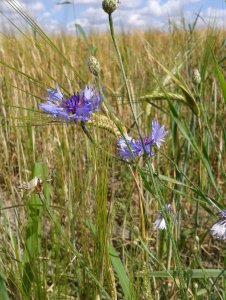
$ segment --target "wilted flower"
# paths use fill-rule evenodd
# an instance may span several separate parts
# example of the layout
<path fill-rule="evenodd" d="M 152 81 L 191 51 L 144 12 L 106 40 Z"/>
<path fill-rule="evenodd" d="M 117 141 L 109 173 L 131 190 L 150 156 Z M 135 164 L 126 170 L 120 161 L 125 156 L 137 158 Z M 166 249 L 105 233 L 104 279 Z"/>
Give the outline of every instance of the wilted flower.
<path fill-rule="evenodd" d="M 212 226 L 210 230 L 212 235 L 215 237 L 217 237 L 219 239 L 225 240 L 226 238 L 226 209 L 224 210 L 223 210 L 218 214 L 220 218 L 217 223 L 216 223 Z"/>
<path fill-rule="evenodd" d="M 158 213 L 158 217 L 154 223 L 153 224 L 157 229 L 164 230 L 166 227 L 166 223 L 164 218 L 161 212 L 159 210 Z M 170 204 L 166 204 L 165 206 L 165 210 L 167 213 L 171 213 L 171 206 Z"/>
<path fill-rule="evenodd" d="M 120 137 L 117 142 L 118 144 L 118 149 L 120 156 L 128 160 L 132 160 L 134 158 L 132 157 L 136 157 L 140 156 L 145 153 L 147 155 L 154 155 L 154 153 L 151 148 L 151 147 L 155 145 L 158 149 L 164 141 L 164 137 L 167 133 L 166 129 L 165 131 L 165 126 L 160 127 L 160 126 L 157 121 L 153 121 L 152 124 L 152 129 L 150 135 L 151 136 L 146 137 L 141 140 L 142 139 L 135 140 L 130 137 L 126 134 L 124 139 L 124 137 Z"/>
<path fill-rule="evenodd" d="M 39 104 L 43 112 L 53 115 L 54 119 L 58 118 L 66 122 L 72 121 L 76 120 L 85 121 L 89 120 L 93 111 L 98 110 L 102 100 L 99 93 L 97 93 L 95 89 L 91 86 L 85 86 L 84 90 L 81 90 L 73 95 L 66 98 L 64 98 L 59 88 L 58 84 L 56 84 L 56 90 L 48 89 L 48 95 L 45 103 Z"/>
<path fill-rule="evenodd" d="M 22 186 L 18 188 L 26 190 L 29 194 L 34 193 L 40 193 L 43 189 L 43 180 L 39 178 L 37 176 L 35 177 L 28 182 L 23 182 Z"/>
<path fill-rule="evenodd" d="M 102 7 L 105 12 L 109 14 L 113 13 L 117 8 L 119 4 L 119 0 L 103 0 L 102 3 Z"/>

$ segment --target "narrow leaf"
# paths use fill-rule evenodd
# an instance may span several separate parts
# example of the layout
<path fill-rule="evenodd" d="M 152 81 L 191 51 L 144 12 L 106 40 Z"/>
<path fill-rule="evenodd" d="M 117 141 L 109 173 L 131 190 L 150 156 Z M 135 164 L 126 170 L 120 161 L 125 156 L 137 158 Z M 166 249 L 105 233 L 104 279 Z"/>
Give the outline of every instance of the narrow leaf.
<path fill-rule="evenodd" d="M 217 74 L 219 80 L 223 95 L 225 101 L 226 103 L 226 82 L 224 77 L 222 73 L 220 68 L 219 68 L 218 64 L 215 65 Z"/>
<path fill-rule="evenodd" d="M 7 292 L 7 288 L 6 290 L 4 279 L 0 271 L 0 299 L 3 300 L 9 300 L 8 294 Z"/>
<path fill-rule="evenodd" d="M 127 275 L 119 255 L 112 245 L 110 245 L 109 248 L 109 253 L 112 264 L 115 271 L 118 277 L 119 281 L 124 293 L 124 298 L 122 299 L 126 299 L 128 300 L 132 299 L 131 291 L 130 287 L 130 283 Z"/>
<path fill-rule="evenodd" d="M 94 56 L 96 49 L 96 48 L 91 46 L 89 43 L 86 35 L 85 32 L 81 26 L 82 25 L 76 24 L 75 25 L 76 29 L 77 28 L 81 35 L 84 41 L 86 46 L 90 53 L 91 54 L 93 54 Z"/>

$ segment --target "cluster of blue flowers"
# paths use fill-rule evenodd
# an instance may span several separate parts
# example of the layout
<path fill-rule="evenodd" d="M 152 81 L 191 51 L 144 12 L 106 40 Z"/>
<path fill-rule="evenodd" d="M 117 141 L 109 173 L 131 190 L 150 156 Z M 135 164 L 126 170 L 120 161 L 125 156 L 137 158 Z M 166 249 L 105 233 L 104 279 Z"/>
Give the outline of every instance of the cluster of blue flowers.
<path fill-rule="evenodd" d="M 81 90 L 73 95 L 65 98 L 56 83 L 56 90 L 48 89 L 48 94 L 45 103 L 39 104 L 39 105 L 43 112 L 52 115 L 54 120 L 58 118 L 67 123 L 67 124 L 72 121 L 89 121 L 93 111 L 97 111 L 101 105 L 102 101 L 100 94 L 92 85 L 85 86 L 84 90 Z M 149 136 L 135 140 L 131 137 L 127 135 L 122 136 L 117 139 L 117 149 L 121 157 L 127 161 L 131 161 L 136 158 L 145 155 L 153 156 L 154 152 L 153 147 L 155 146 L 159 149 L 162 144 L 165 140 L 165 135 L 169 132 L 165 130 L 165 126 L 160 126 L 158 122 L 155 119 L 152 123 L 152 128 Z M 224 210 L 219 213 L 220 220 L 212 226 L 211 231 L 213 236 L 223 240 L 226 240 L 226 210 Z M 158 212 L 158 217 L 154 223 L 154 225 L 157 229 L 164 230 L 166 227 L 166 222 L 161 212 Z M 170 204 L 166 204 L 165 208 L 166 212 L 172 215 Z"/>
<path fill-rule="evenodd" d="M 99 93 L 91 86 L 85 86 L 84 90 L 81 90 L 73 95 L 65 98 L 59 88 L 58 84 L 56 84 L 56 90 L 48 89 L 48 93 L 46 103 L 39 104 L 43 112 L 47 113 L 53 116 L 54 120 L 58 118 L 67 123 L 71 121 L 87 121 L 90 119 L 92 112 L 98 109 L 102 101 Z"/>

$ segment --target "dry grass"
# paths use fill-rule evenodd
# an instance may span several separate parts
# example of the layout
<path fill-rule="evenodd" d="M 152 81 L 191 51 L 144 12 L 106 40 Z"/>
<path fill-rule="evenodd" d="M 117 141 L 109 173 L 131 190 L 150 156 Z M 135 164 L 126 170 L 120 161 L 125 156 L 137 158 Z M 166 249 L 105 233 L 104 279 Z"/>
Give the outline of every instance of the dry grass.
<path fill-rule="evenodd" d="M 137 188 L 127 166 L 92 145 L 79 126 L 52 123 L 49 117 L 40 113 L 38 105 L 45 96 L 47 87 L 54 87 L 57 81 L 67 95 L 93 81 L 87 67 L 88 52 L 81 37 L 64 35 L 50 37 L 67 58 L 71 66 L 39 36 L 35 39 L 27 34 L 27 38 L 18 36 L 2 36 L 0 40 L 0 67 L 0 114 L 1 118 L 0 137 L 0 177 L 1 207 L 18 206 L 2 211 L 1 233 L 2 237 L 1 260 L 11 299 L 26 299 L 21 290 L 21 268 L 18 259 L 22 260 L 25 243 L 25 232 L 29 211 L 24 195 L 18 188 L 24 180 L 31 179 L 35 163 L 40 162 L 47 164 L 51 181 L 50 209 L 62 227 L 65 235 L 82 255 L 86 264 L 92 269 L 97 278 L 101 254 L 104 250 L 87 223 L 92 222 L 100 231 L 102 243 L 106 233 L 101 226 L 108 224 L 108 238 L 117 249 L 133 285 L 134 299 L 178 299 L 176 282 L 169 279 L 149 277 L 150 255 L 141 247 L 139 235 L 140 220 Z M 169 181 L 161 189 L 166 202 L 171 202 L 181 219 L 173 231 L 183 265 L 190 269 L 222 269 L 225 261 L 224 242 L 215 240 L 209 235 L 209 228 L 217 219 L 213 214 L 214 210 L 201 194 L 215 202 L 222 209 L 225 205 L 223 198 L 225 191 L 225 139 L 224 135 L 225 109 L 222 95 L 216 75 L 212 51 L 219 62 L 224 56 L 223 42 L 226 31 L 211 28 L 194 31 L 192 35 L 187 31 L 175 28 L 170 32 L 133 32 L 117 36 L 133 96 L 135 111 L 139 117 L 139 125 L 144 135 L 149 133 L 152 119 L 156 118 L 170 130 L 163 151 L 179 168 L 183 168 L 187 139 L 179 127 L 166 100 L 140 100 L 141 96 L 150 95 L 158 91 L 183 95 L 178 85 L 170 79 L 166 84 L 166 74 L 157 61 L 176 74 L 177 78 L 188 85 L 192 93 L 196 95 L 196 87 L 192 81 L 192 69 L 197 66 L 202 76 L 200 97 L 197 102 L 202 114 L 195 118 L 195 125 L 192 133 L 201 153 L 212 169 L 216 186 L 211 182 L 207 169 L 194 148 L 190 145 L 184 171 L 194 186 L 192 190 Z M 42 220 L 42 250 L 38 257 L 41 285 L 32 288 L 32 299 L 93 299 L 96 287 L 79 262 L 74 263 L 74 256 L 45 213 Z M 102 82 L 107 97 L 116 115 L 135 138 L 136 134 L 126 92 L 115 53 L 108 34 L 94 35 L 88 37 L 91 44 L 97 47 L 96 55 L 102 66 Z M 175 265 L 171 242 L 165 233 L 156 233 L 152 225 L 158 206 L 153 196 L 142 186 L 142 196 L 145 200 L 147 239 L 146 246 L 157 258 L 160 264 L 151 263 L 152 270 L 162 270 L 161 263 L 171 270 Z M 188 296 L 192 299 L 208 299 L 214 278 L 188 279 Z M 102 149 L 117 157 L 115 135 L 100 128 L 90 127 L 89 132 Z M 153 161 L 155 169 L 160 173 L 192 186 L 190 182 L 182 180 L 175 166 L 159 152 Z M 172 100 L 172 104 L 188 131 L 192 110 L 181 102 Z M 106 257 L 104 287 L 111 292 L 110 283 L 116 280 L 119 300 L 123 298 L 116 274 L 112 279 L 112 267 Z M 219 279 L 213 294 L 223 300 L 223 280 Z M 97 210 L 105 205 L 105 210 L 110 210 L 111 214 L 106 220 L 106 211 Z M 39 297 L 36 288 L 44 290 Z M 47 292 L 53 284 L 52 292 Z M 151 59 L 150 54 L 157 60 Z"/>

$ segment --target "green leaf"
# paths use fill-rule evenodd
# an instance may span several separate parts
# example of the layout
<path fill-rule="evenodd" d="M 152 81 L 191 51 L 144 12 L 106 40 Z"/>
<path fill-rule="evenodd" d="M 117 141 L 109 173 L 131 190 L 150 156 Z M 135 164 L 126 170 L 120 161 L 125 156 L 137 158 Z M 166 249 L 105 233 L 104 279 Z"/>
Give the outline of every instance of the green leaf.
<path fill-rule="evenodd" d="M 199 157 L 202 161 L 202 162 L 206 169 L 213 185 L 215 187 L 216 191 L 218 191 L 217 187 L 212 171 L 209 161 L 208 161 L 200 150 L 191 132 L 190 132 L 189 128 L 186 128 L 186 124 L 181 120 L 172 102 L 171 102 L 169 98 L 167 101 L 168 101 L 169 107 L 172 114 L 172 116 L 180 131 L 184 137 L 185 138 L 186 138 L 189 143 L 193 148 L 199 156 Z"/>
<path fill-rule="evenodd" d="M 9 300 L 8 294 L 7 292 L 7 288 L 6 290 L 4 279 L 0 271 L 0 299 L 3 300 Z"/>
<path fill-rule="evenodd" d="M 198 116 L 200 115 L 200 112 L 198 104 L 195 98 L 187 85 L 179 79 L 170 71 L 155 58 L 150 52 L 147 48 L 146 48 L 148 56 L 150 59 L 155 61 L 166 73 L 176 85 L 180 88 L 184 95 L 188 106 L 189 106 L 194 113 L 195 114 Z"/>
<path fill-rule="evenodd" d="M 225 101 L 226 103 L 226 82 L 224 77 L 219 66 L 218 65 L 217 63 L 215 66 L 217 74 L 219 80 L 223 95 Z"/>
<path fill-rule="evenodd" d="M 189 186 L 177 180 L 161 174 L 158 174 L 158 176 L 161 180 L 173 183 L 175 184 L 184 186 L 190 188 Z"/>
<path fill-rule="evenodd" d="M 75 23 L 76 30 L 77 28 L 80 33 L 84 41 L 86 46 L 90 53 L 90 54 L 95 55 L 96 49 L 96 47 L 92 47 L 89 43 L 87 38 L 85 32 L 81 26 L 82 25 L 76 24 Z"/>
<path fill-rule="evenodd" d="M 33 193 L 32 192 L 31 197 L 27 196 L 28 206 L 28 219 L 26 228 L 25 245 L 25 249 L 23 255 L 23 263 L 24 267 L 23 272 L 23 287 L 25 294 L 29 295 L 33 281 L 37 280 L 36 279 L 36 267 L 35 263 L 37 255 L 40 255 L 41 249 L 41 238 L 42 220 L 43 204 L 40 198 L 37 194 Z M 41 178 L 42 180 L 48 176 L 48 169 L 47 165 L 40 163 L 35 163 L 33 172 L 32 176 Z M 48 182 L 44 186 L 44 195 L 48 198 L 45 198 L 47 208 L 49 204 L 49 191 Z"/>
<path fill-rule="evenodd" d="M 124 297 L 123 299 L 131 300 L 132 298 L 131 290 L 130 285 L 129 279 L 127 275 L 119 255 L 112 245 L 110 245 L 109 248 L 109 253 L 112 264 L 115 271 L 118 277 L 119 281 L 124 293 Z"/>

